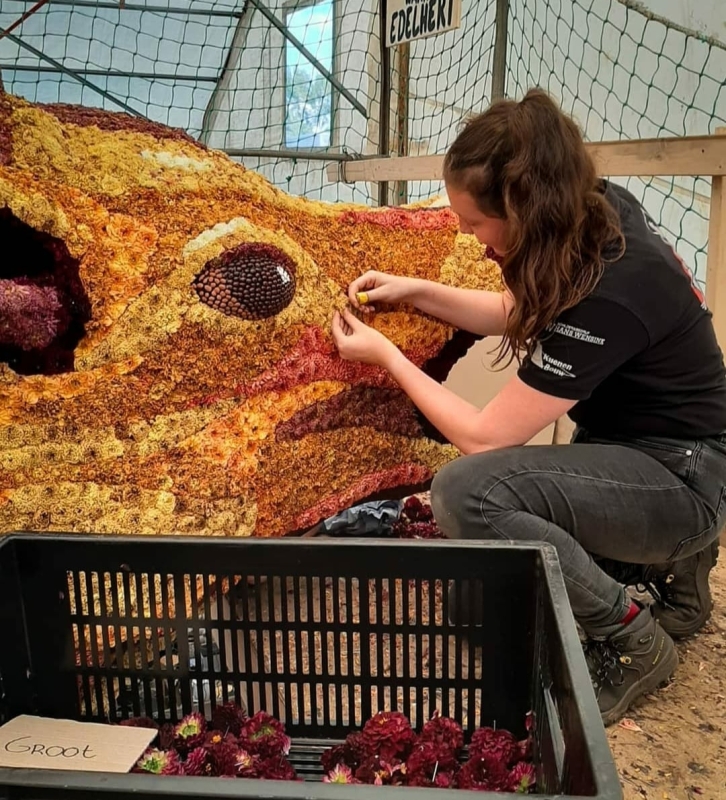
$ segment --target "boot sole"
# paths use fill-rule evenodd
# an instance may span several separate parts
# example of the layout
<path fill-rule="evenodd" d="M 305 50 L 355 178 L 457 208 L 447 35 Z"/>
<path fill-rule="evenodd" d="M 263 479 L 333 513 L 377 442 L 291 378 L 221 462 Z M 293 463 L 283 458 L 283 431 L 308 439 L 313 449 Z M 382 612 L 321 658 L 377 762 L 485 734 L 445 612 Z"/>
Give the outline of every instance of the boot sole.
<path fill-rule="evenodd" d="M 639 681 L 631 686 L 629 690 L 613 708 L 601 714 L 602 720 L 605 727 L 613 724 L 623 717 L 634 701 L 647 694 L 653 692 L 671 679 L 679 663 L 677 650 L 673 646 L 666 657 L 656 669 L 646 675 Z"/>
<path fill-rule="evenodd" d="M 719 555 L 719 540 L 717 539 L 707 550 L 697 567 L 697 574 L 696 585 L 705 586 L 705 597 L 699 599 L 702 603 L 702 612 L 687 624 L 679 625 L 675 623 L 669 623 L 667 614 L 659 613 L 659 609 L 655 610 L 655 615 L 664 631 L 675 640 L 682 640 L 693 636 L 702 629 L 711 616 L 713 609 L 713 600 L 709 584 L 710 573 L 717 566 Z"/>

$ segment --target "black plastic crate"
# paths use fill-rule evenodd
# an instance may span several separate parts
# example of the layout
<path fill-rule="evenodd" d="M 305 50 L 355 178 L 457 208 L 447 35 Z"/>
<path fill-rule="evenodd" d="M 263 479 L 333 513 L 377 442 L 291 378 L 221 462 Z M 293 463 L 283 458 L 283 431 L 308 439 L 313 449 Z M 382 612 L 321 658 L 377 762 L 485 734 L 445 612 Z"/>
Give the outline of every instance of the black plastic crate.
<path fill-rule="evenodd" d="M 221 540 L 177 538 L 58 536 L 45 534 L 9 536 L 0 543 L 0 721 L 22 713 L 94 721 L 113 721 L 146 712 L 169 722 L 194 709 L 210 717 L 212 704 L 233 698 L 245 703 L 251 713 L 262 708 L 282 720 L 294 742 L 290 758 L 307 783 L 140 776 L 0 769 L 0 798 L 93 798 L 158 797 L 374 798 L 393 800 L 417 789 L 322 784 L 319 753 L 380 710 L 401 709 L 418 729 L 436 710 L 461 722 L 468 734 L 481 725 L 498 725 L 524 737 L 525 714 L 534 710 L 539 795 L 620 800 L 621 788 L 597 709 L 555 551 L 548 547 L 479 542 L 335 540 Z M 449 622 L 449 592 L 457 598 L 466 582 L 483 601 L 483 626 Z"/>

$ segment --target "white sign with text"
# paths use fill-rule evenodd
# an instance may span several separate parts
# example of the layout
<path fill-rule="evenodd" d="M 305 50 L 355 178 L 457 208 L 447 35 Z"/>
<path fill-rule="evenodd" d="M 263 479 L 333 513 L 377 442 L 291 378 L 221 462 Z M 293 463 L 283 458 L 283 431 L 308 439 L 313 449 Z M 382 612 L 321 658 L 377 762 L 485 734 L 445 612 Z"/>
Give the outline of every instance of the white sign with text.
<path fill-rule="evenodd" d="M 462 0 L 389 0 L 387 7 L 387 31 L 386 42 L 388 47 L 441 33 L 460 27 L 461 22 Z"/>
<path fill-rule="evenodd" d="M 132 768 L 158 733 L 151 729 L 61 720 L 22 715 L 11 720 L 0 728 L 0 767 L 126 773 Z"/>

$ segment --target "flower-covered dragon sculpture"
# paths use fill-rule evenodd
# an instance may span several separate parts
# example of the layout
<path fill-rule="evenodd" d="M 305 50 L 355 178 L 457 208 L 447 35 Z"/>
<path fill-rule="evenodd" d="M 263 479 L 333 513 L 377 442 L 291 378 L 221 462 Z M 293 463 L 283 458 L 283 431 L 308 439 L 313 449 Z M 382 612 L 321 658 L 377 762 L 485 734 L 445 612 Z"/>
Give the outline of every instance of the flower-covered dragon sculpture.
<path fill-rule="evenodd" d="M 34 104 L 0 93 L 0 531 L 51 530 L 83 532 L 277 536 L 306 529 L 332 513 L 378 493 L 426 483 L 456 453 L 422 418 L 382 370 L 340 360 L 329 335 L 333 311 L 346 306 L 345 286 L 361 272 L 372 268 L 464 286 L 499 289 L 501 274 L 480 245 L 457 232 L 457 221 L 449 209 L 382 209 L 307 201 L 287 195 L 222 153 L 205 148 L 180 131 L 129 116 L 75 106 Z M 473 339 L 408 307 L 380 309 L 372 320 L 417 364 L 442 381 Z"/>

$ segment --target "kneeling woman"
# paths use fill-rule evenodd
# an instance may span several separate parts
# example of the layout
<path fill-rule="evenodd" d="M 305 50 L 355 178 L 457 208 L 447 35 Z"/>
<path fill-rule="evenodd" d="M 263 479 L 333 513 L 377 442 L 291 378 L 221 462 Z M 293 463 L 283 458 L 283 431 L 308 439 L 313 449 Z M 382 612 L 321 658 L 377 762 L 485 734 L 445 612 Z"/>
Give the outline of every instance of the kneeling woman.
<path fill-rule="evenodd" d="M 573 612 L 589 638 L 585 650 L 605 724 L 618 719 L 634 700 L 670 678 L 678 661 L 672 639 L 692 634 L 705 623 L 712 605 L 708 582 L 718 549 L 718 535 L 726 520 L 726 380 L 723 360 L 703 298 L 683 263 L 633 196 L 621 187 L 599 179 L 576 126 L 544 93 L 533 89 L 521 102 L 501 101 L 466 124 L 446 156 L 444 175 L 452 210 L 458 215 L 462 231 L 489 245 L 501 259 L 506 294 L 453 288 L 425 281 L 370 271 L 349 286 L 350 302 L 357 307 L 356 293 L 366 291 L 370 304 L 406 302 L 457 327 L 483 335 L 504 336 L 501 357 L 512 355 L 519 360 L 518 373 L 484 409 L 477 409 L 421 372 L 386 338 L 348 312 L 333 319 L 333 336 L 342 357 L 384 366 L 422 412 L 465 455 L 446 466 L 432 482 L 432 504 L 438 525 L 449 537 L 544 541 L 557 547 Z M 573 446 L 523 447 L 527 441 L 566 413 L 579 426 Z M 623 585 L 628 583 L 649 585 L 657 602 L 647 608 L 630 600 Z"/>

